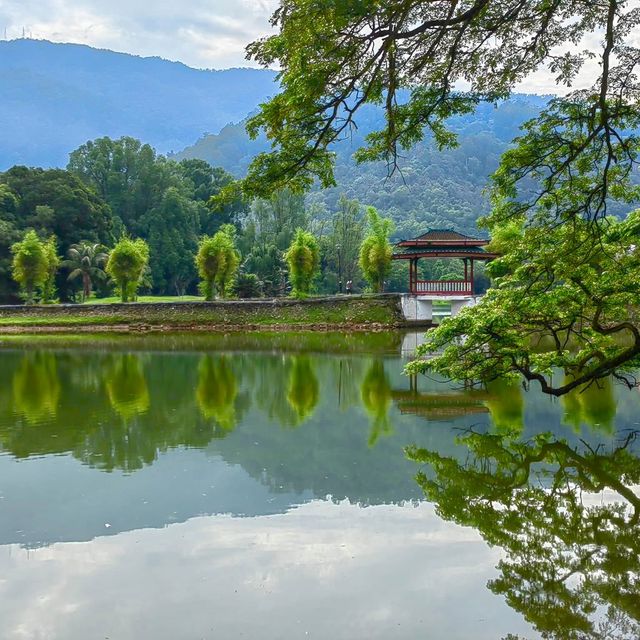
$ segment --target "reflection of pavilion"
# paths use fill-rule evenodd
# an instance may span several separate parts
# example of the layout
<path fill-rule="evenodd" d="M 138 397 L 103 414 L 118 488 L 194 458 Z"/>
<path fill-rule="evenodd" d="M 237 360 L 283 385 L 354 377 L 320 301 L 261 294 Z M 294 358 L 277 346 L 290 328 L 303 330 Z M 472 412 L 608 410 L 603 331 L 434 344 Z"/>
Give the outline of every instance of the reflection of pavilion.
<path fill-rule="evenodd" d="M 391 395 L 394 402 L 402 414 L 409 414 L 423 417 L 431 421 L 446 421 L 468 415 L 489 413 L 486 402 L 492 398 L 491 394 L 484 390 L 470 389 L 460 391 L 436 392 L 419 392 L 416 387 L 416 379 L 412 375 L 409 390 L 392 390 Z"/>

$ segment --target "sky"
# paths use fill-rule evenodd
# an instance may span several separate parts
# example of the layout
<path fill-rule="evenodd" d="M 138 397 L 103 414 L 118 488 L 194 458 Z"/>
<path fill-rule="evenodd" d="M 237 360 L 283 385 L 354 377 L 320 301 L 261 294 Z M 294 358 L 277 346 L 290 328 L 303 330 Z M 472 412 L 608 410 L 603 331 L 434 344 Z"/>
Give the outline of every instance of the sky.
<path fill-rule="evenodd" d="M 239 66 L 257 66 L 245 60 L 244 49 L 249 42 L 270 32 L 269 18 L 278 4 L 276 0 L 0 0 L 0 36 L 11 39 L 21 37 L 24 32 L 27 37 L 50 40 L 56 42 L 72 42 L 144 56 L 159 56 L 167 59 L 180 61 L 192 67 L 218 69 Z"/>
<path fill-rule="evenodd" d="M 23 33 L 28 37 L 59 42 L 72 42 L 144 56 L 156 56 L 184 63 L 192 67 L 220 69 L 241 66 L 259 66 L 245 58 L 245 48 L 248 43 L 271 32 L 269 19 L 279 0 L 0 0 L 0 37 L 14 38 L 21 37 Z M 540 70 L 518 86 L 516 90 L 540 94 L 563 93 L 568 89 L 557 87 L 552 74 L 545 70 Z M 595 60 L 586 64 L 582 78 L 578 85 L 589 86 L 600 73 Z M 593 42 L 585 44 L 598 46 L 601 36 L 593 34 Z"/>

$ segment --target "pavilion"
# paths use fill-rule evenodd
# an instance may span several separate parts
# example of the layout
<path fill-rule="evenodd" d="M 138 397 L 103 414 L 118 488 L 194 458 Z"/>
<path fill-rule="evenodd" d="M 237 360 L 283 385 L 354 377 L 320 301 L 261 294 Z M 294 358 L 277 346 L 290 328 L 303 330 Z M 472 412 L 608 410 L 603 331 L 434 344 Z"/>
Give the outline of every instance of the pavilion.
<path fill-rule="evenodd" d="M 488 261 L 498 256 L 488 252 L 483 248 L 488 244 L 487 240 L 471 237 L 449 229 L 430 229 L 425 233 L 415 238 L 398 242 L 393 255 L 394 260 L 409 260 L 409 293 L 415 296 L 432 296 L 453 298 L 473 297 L 474 261 Z M 440 281 L 419 279 L 418 260 L 423 259 L 446 259 L 451 258 L 462 259 L 464 263 L 464 280 L 448 280 Z"/>

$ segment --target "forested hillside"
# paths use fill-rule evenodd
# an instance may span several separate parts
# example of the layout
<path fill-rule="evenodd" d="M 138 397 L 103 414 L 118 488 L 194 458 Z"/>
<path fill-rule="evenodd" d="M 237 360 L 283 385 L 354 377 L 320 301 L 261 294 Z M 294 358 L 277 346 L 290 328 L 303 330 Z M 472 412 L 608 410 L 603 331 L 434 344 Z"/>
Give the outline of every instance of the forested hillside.
<path fill-rule="evenodd" d="M 3 140 L 0 150 L 0 171 L 17 164 L 32 166 L 64 167 L 72 150 L 88 140 L 104 136 L 133 136 L 151 144 L 162 153 L 181 149 L 207 132 L 216 133 L 226 124 L 240 121 L 274 90 L 274 72 L 246 69 L 232 69 L 221 71 L 196 70 L 181 64 L 157 58 L 145 58 L 72 44 L 60 44 L 25 39 L 0 42 L 0 83 L 2 87 L 0 106 Z"/>
<path fill-rule="evenodd" d="M 484 191 L 490 174 L 496 169 L 501 154 L 518 133 L 520 125 L 537 114 L 548 98 L 532 95 L 519 95 L 494 107 L 488 104 L 480 105 L 473 115 L 452 119 L 448 126 L 458 134 L 459 147 L 439 152 L 431 141 L 427 140 L 406 153 L 400 162 L 401 171 L 387 179 L 387 167 L 381 163 L 356 164 L 351 156 L 367 134 L 381 126 L 382 112 L 372 107 L 363 108 L 358 121 L 359 127 L 350 139 L 336 146 L 337 159 L 336 168 L 337 187 L 312 194 L 308 198 L 333 210 L 341 194 L 377 208 L 394 219 L 396 226 L 395 237 L 407 237 L 418 233 L 426 226 L 451 227 L 464 232 L 477 233 L 476 222 L 479 215 L 486 213 L 488 205 Z M 265 137 L 252 141 L 245 132 L 243 123 L 225 126 L 219 134 L 204 136 L 195 144 L 176 155 L 176 159 L 198 158 L 223 168 L 238 177 L 243 176 L 253 156 L 270 148 Z"/>

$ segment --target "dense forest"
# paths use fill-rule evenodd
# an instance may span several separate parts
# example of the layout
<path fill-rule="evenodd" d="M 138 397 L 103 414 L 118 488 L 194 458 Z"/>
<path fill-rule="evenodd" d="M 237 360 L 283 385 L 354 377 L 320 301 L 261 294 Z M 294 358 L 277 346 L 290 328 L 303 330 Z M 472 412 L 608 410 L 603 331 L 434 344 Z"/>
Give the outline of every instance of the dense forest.
<path fill-rule="evenodd" d="M 488 201 L 484 193 L 490 174 L 497 168 L 499 159 L 524 122 L 536 116 L 547 101 L 546 97 L 531 95 L 518 95 L 497 105 L 481 104 L 473 114 L 452 118 L 447 124 L 458 136 L 459 147 L 452 149 L 438 150 L 432 139 L 427 139 L 400 158 L 400 170 L 388 178 L 386 165 L 382 163 L 356 164 L 352 153 L 362 144 L 367 134 L 382 127 L 385 119 L 380 108 L 369 106 L 362 108 L 358 122 L 359 126 L 348 139 L 335 146 L 337 187 L 313 192 L 308 199 L 319 207 L 334 209 L 341 195 L 372 205 L 395 221 L 395 238 L 404 238 L 416 236 L 427 227 L 452 228 L 465 233 L 477 233 L 476 219 L 488 211 Z M 219 134 L 205 136 L 192 146 L 175 155 L 176 159 L 199 158 L 224 169 L 237 177 L 244 176 L 251 160 L 258 153 L 268 150 L 270 144 L 263 135 L 251 141 L 242 123 L 227 125 Z"/>
<path fill-rule="evenodd" d="M 87 268 L 95 273 L 98 265 L 92 261 L 123 237 L 140 238 L 147 242 L 149 253 L 149 264 L 142 280 L 142 292 L 169 295 L 197 294 L 198 276 L 195 259 L 199 241 L 204 236 L 211 237 L 223 227 L 231 228 L 241 262 L 232 293 L 245 297 L 286 294 L 290 289 L 285 253 L 299 228 L 311 232 L 318 243 L 321 274 L 312 285 L 316 291 L 335 292 L 339 287 L 339 281 L 355 280 L 357 288 L 364 285 L 357 266 L 359 249 L 365 234 L 364 207 L 356 201 L 341 197 L 332 210 L 287 191 L 276 193 L 271 199 L 246 202 L 239 199 L 221 206 L 212 206 L 209 200 L 234 179 L 227 171 L 198 159 L 169 160 L 155 151 L 152 147 L 132 138 L 102 138 L 84 144 L 72 153 L 66 169 L 47 169 L 16 166 L 0 175 L 0 298 L 4 301 L 18 301 L 19 289 L 12 276 L 12 248 L 32 228 L 42 240 L 53 238 L 61 261 L 54 286 L 60 300 L 79 300 L 84 284 L 72 274 L 82 269 L 82 253 L 89 262 Z M 106 277 L 92 283 L 98 297 L 109 296 L 115 287 Z"/>

